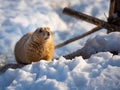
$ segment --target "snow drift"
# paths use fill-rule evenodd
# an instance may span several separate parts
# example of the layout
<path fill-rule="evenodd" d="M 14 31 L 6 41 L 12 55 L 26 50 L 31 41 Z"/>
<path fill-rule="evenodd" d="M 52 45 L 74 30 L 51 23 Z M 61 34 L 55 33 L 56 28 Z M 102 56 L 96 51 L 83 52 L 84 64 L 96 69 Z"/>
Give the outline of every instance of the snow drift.
<path fill-rule="evenodd" d="M 113 56 L 112 54 L 108 52 L 103 52 L 105 53 L 99 53 L 93 56 L 89 59 L 84 61 L 82 57 L 76 57 L 75 59 L 71 60 L 65 60 L 62 56 L 59 60 L 55 60 L 52 62 L 40 61 L 40 62 L 25 66 L 24 68 L 15 70 L 11 69 L 10 68 L 7 72 L 0 76 L 0 86 L 3 86 L 1 87 L 0 88 L 2 90 L 6 89 L 9 90 L 25 90 L 27 89 L 32 90 L 34 89 L 39 90 L 43 89 L 48 90 L 50 89 L 55 90 L 94 90 L 116 90 L 120 89 L 120 74 L 119 76 L 120 68 L 120 64 L 119 66 L 120 60 L 120 56 Z"/>

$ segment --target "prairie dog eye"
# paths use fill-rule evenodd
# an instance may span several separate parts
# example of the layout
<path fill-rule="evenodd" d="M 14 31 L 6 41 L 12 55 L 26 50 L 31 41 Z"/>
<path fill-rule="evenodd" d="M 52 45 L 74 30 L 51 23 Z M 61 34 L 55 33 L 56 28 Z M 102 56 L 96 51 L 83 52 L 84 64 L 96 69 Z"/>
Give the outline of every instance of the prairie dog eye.
<path fill-rule="evenodd" d="M 50 36 L 50 33 L 48 31 L 47 35 Z"/>

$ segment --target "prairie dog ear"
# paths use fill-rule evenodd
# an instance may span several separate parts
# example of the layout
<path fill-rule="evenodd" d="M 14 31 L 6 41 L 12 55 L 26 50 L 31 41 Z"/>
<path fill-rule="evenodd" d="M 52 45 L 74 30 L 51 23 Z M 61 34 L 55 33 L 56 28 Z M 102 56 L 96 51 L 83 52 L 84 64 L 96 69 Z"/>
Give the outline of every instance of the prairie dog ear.
<path fill-rule="evenodd" d="M 50 30 L 50 27 L 44 27 L 49 30 Z"/>

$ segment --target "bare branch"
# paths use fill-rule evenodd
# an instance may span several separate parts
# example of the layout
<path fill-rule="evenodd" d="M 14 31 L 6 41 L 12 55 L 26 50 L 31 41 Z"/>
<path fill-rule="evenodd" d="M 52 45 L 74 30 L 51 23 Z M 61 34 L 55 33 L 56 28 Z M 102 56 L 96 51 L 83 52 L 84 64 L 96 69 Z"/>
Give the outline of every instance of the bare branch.
<path fill-rule="evenodd" d="M 91 30 L 83 34 L 70 39 L 60 44 L 55 46 L 55 48 L 59 48 L 68 44 L 82 38 L 93 33 L 94 32 L 98 31 L 103 27 L 96 27 Z"/>
<path fill-rule="evenodd" d="M 110 1 L 109 14 L 108 21 L 110 21 L 114 18 L 115 8 L 115 0 L 110 0 Z"/>
<path fill-rule="evenodd" d="M 115 14 L 116 12 L 119 18 L 120 16 L 120 0 L 116 0 L 115 5 Z"/>
<path fill-rule="evenodd" d="M 118 29 L 118 27 L 116 25 L 110 24 L 109 23 L 94 17 L 87 15 L 82 13 L 69 8 L 64 8 L 63 13 L 76 18 L 79 19 L 80 19 L 93 24 L 99 26 L 100 26 L 108 30 L 113 31 L 117 31 Z"/>

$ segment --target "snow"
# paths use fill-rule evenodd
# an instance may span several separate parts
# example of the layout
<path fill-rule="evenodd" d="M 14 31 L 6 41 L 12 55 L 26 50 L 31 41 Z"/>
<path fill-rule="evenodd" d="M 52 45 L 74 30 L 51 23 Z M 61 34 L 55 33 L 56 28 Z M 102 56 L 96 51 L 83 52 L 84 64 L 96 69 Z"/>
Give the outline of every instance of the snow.
<path fill-rule="evenodd" d="M 4 73 L 0 75 L 0 90 L 27 90 L 25 89 L 32 90 L 88 90 L 120 90 L 120 53 L 120 33 L 116 32 L 108 34 L 106 34 L 104 29 L 102 30 L 82 39 L 56 50 L 54 57 L 59 57 L 59 59 L 55 59 L 52 61 L 48 62 L 44 60 L 28 65 L 20 69 L 9 69 Z M 74 37 L 92 29 L 92 28 L 96 26 L 90 24 L 83 21 L 77 20 L 70 17 L 62 14 L 62 9 L 66 6 L 70 7 L 101 19 L 106 20 L 104 13 L 107 15 L 108 11 L 109 0 L 80 0 L 82 1 L 76 0 L 37 0 L 30 0 L 32 1 L 26 0 L 0 0 L 0 16 L 1 14 L 0 23 L 0 64 L 3 63 L 5 64 L 10 63 L 16 63 L 14 56 L 14 47 L 16 42 L 27 32 L 34 31 L 37 27 L 42 26 L 49 26 L 54 34 L 54 39 L 56 45 L 72 37 Z M 76 57 L 71 60 L 67 59 L 61 56 L 77 50 L 77 49 L 81 49 L 82 51 L 86 52 L 87 55 L 91 55 L 89 59 L 85 59 L 81 56 Z M 119 55 L 114 55 L 110 52 L 117 52 Z"/>
<path fill-rule="evenodd" d="M 101 33 L 96 36 L 92 38 L 89 38 L 83 48 L 81 49 L 82 53 L 87 54 L 85 56 L 89 57 L 90 56 L 93 54 L 95 54 L 97 52 L 104 52 L 108 51 L 114 53 L 118 53 L 119 55 L 120 51 L 120 46 L 119 48 L 120 44 L 120 41 L 119 43 L 120 37 L 120 33 L 118 32 L 112 32 L 114 33 L 104 34 L 106 33 Z"/>
<path fill-rule="evenodd" d="M 119 66 L 120 60 L 120 56 L 118 55 L 112 56 L 114 55 L 109 52 L 100 52 L 95 55 L 91 56 L 92 57 L 86 60 L 79 56 L 72 60 L 66 60 L 65 58 L 61 57 L 60 56 L 59 60 L 56 60 L 49 62 L 43 60 L 39 62 L 31 64 L 26 66 L 21 69 L 15 69 L 17 70 L 10 69 L 0 76 L 0 86 L 2 86 L 0 89 L 2 90 L 6 89 L 7 90 L 27 90 L 25 89 L 34 90 L 32 89 L 40 90 L 44 90 L 42 89 L 49 90 L 49 89 L 56 90 L 99 90 L 116 90 L 120 89 L 120 74 L 119 76 L 120 68 L 120 64 Z"/>

